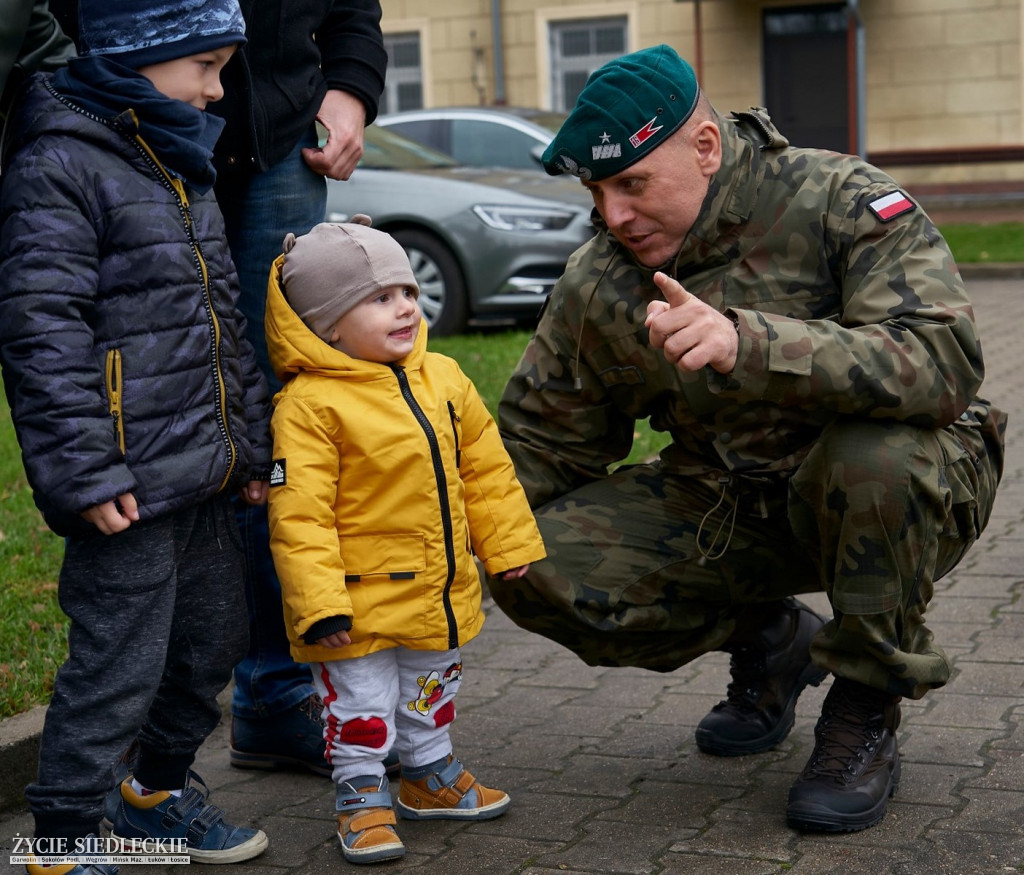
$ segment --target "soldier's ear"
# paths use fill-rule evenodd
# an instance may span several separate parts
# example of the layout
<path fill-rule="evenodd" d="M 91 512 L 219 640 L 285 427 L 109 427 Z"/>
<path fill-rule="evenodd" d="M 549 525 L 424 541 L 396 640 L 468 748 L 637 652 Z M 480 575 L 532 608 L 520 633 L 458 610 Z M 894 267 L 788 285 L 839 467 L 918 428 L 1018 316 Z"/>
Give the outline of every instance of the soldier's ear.
<path fill-rule="evenodd" d="M 717 124 L 711 121 L 702 121 L 697 126 L 692 135 L 691 141 L 697 153 L 698 164 L 705 177 L 711 177 L 719 170 L 722 160 L 721 134 Z"/>

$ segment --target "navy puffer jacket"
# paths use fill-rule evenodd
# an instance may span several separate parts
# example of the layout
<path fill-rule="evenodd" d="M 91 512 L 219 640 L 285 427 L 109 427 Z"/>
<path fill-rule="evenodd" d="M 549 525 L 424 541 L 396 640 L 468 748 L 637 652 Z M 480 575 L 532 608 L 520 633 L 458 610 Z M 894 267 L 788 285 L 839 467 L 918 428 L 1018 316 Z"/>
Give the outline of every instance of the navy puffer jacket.
<path fill-rule="evenodd" d="M 46 88 L 46 76 L 37 75 L 16 111 L 15 135 L 0 185 L 0 363 L 28 478 L 47 524 L 60 535 L 96 532 L 79 515 L 85 509 L 133 492 L 143 520 L 184 507 L 263 476 L 270 460 L 268 397 L 237 309 L 237 280 L 226 242 L 222 218 L 212 193 L 198 195 L 166 172 L 138 136 L 130 115 L 106 123 L 62 102 Z"/>

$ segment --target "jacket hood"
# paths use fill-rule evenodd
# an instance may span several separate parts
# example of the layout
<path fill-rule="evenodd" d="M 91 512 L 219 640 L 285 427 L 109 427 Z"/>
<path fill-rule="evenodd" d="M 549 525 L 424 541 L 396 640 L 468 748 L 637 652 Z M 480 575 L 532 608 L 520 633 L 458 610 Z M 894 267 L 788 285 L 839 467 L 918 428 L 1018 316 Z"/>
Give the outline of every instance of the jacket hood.
<path fill-rule="evenodd" d="M 276 376 L 284 382 L 301 372 L 312 372 L 324 375 L 366 380 L 380 378 L 383 369 L 390 374 L 390 368 L 386 365 L 356 359 L 332 347 L 318 337 L 302 321 L 289 304 L 283 293 L 280 280 L 284 257 L 282 253 L 274 262 L 269 275 L 265 321 L 265 329 L 270 362 Z M 421 326 L 414 348 L 410 354 L 397 362 L 407 369 L 419 369 L 425 356 L 428 332 L 426 322 L 421 320 Z"/>

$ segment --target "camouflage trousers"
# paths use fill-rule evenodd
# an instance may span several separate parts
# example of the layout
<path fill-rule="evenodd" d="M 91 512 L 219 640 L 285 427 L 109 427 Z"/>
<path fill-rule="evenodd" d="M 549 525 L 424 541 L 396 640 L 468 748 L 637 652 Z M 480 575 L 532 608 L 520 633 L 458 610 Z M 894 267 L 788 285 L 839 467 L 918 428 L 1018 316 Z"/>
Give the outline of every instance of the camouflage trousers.
<path fill-rule="evenodd" d="M 549 555 L 520 580 L 488 581 L 496 603 L 519 625 L 564 645 L 592 665 L 629 665 L 667 672 L 727 643 L 740 621 L 749 628 L 767 604 L 791 595 L 825 590 L 834 616 L 811 645 L 813 662 L 837 675 L 914 699 L 948 681 L 950 662 L 925 624 L 925 612 L 937 581 L 959 562 L 988 520 L 1002 468 L 1003 415 L 980 407 L 942 431 L 923 430 L 892 421 L 841 420 L 828 427 L 791 478 L 771 481 L 744 477 L 694 478 L 668 472 L 657 463 L 626 467 L 561 497 L 535 513 Z"/>

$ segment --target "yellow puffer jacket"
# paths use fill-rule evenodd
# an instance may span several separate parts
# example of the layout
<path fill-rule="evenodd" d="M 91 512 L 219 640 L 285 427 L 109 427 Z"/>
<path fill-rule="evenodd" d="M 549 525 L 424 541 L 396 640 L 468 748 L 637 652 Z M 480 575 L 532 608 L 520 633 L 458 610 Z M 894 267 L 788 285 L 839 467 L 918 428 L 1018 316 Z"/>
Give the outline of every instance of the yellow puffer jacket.
<path fill-rule="evenodd" d="M 290 308 L 279 287 L 279 258 L 268 287 L 266 330 L 272 366 L 285 385 L 276 397 L 272 425 L 276 476 L 272 476 L 269 510 L 273 556 L 283 589 L 285 619 L 294 659 L 305 662 L 350 658 L 400 645 L 415 649 L 445 650 L 468 642 L 483 625 L 479 575 L 472 554 L 478 555 L 490 575 L 542 559 L 544 548 L 532 514 L 494 422 L 472 384 L 452 359 L 426 351 L 426 325 L 422 326 L 414 351 L 398 364 L 384 365 L 353 359 L 318 339 Z M 351 645 L 337 650 L 303 642 L 303 634 L 317 621 L 340 616 L 352 617 Z"/>

